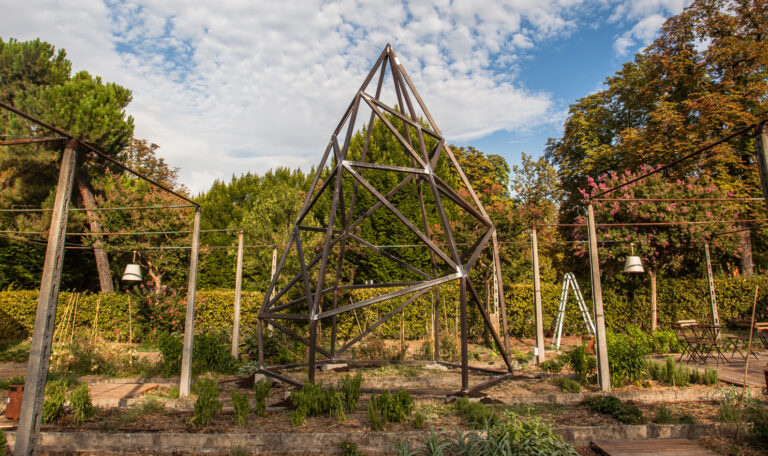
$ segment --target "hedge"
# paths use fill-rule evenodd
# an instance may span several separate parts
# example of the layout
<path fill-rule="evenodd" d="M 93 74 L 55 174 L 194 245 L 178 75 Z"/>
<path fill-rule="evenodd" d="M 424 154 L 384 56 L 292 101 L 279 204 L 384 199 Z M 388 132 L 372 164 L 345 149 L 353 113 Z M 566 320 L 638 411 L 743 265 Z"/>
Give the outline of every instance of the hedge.
<path fill-rule="evenodd" d="M 660 328 L 669 328 L 675 320 L 693 318 L 707 322 L 711 313 L 706 279 L 658 279 L 658 319 Z M 128 329 L 128 295 L 117 293 L 107 294 L 81 294 L 77 306 L 76 325 L 81 328 L 93 328 L 96 305 L 99 301 L 98 331 L 102 337 L 125 340 Z M 762 318 L 768 317 L 766 306 L 768 299 L 768 277 L 757 276 L 750 278 L 716 278 L 716 290 L 721 322 L 726 324 L 733 319 L 748 316 L 753 300 L 755 284 L 760 286 L 758 315 Z M 650 310 L 649 287 L 622 288 L 606 285 L 604 289 L 604 303 L 607 325 L 618 332 L 632 323 L 649 328 Z M 34 320 L 37 295 L 36 291 L 0 291 L 0 339 L 24 338 L 30 336 Z M 232 328 L 234 290 L 200 290 L 197 295 L 196 329 L 203 331 L 214 328 Z M 403 318 L 395 316 L 376 331 L 384 337 L 399 338 L 402 324 L 406 339 L 419 339 L 431 332 L 431 291 L 427 293 L 406 308 Z M 506 285 L 505 292 L 510 331 L 515 337 L 532 337 L 534 333 L 532 300 L 533 296 L 531 284 Z M 402 302 L 407 296 L 338 315 L 339 337 L 343 339 L 353 337 Z M 442 287 L 439 311 L 441 324 L 450 333 L 454 332 L 458 300 L 457 286 L 453 284 Z M 545 332 L 553 327 L 561 292 L 560 284 L 542 284 L 542 295 Z M 241 325 L 245 328 L 254 327 L 257 313 L 263 298 L 261 292 L 243 292 L 241 303 Z M 585 331 L 575 300 L 571 294 L 567 308 L 565 332 L 573 334 Z M 58 298 L 57 323 L 61 321 L 73 293 L 63 291 Z M 351 295 L 355 302 L 375 295 L 372 290 L 355 290 Z M 591 313 L 590 285 L 581 279 L 582 290 Z M 475 310 L 471 315 L 475 335 L 482 331 L 479 316 Z M 330 320 L 323 320 L 324 330 L 328 330 Z"/>

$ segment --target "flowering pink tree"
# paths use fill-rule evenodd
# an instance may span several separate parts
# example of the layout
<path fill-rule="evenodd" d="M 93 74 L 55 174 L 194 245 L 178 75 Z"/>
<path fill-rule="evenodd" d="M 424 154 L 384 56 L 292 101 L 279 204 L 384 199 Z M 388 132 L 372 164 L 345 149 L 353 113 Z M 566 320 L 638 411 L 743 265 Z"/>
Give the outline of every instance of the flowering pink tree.
<path fill-rule="evenodd" d="M 651 329 L 657 329 L 656 277 L 662 272 L 679 273 L 688 262 L 702 259 L 704 242 L 708 241 L 713 252 L 723 254 L 734 251 L 735 242 L 733 235 L 712 236 L 716 234 L 734 230 L 733 221 L 739 219 L 740 205 L 732 202 L 715 201 L 662 201 L 680 199 L 709 199 L 726 198 L 732 195 L 717 188 L 708 176 L 689 176 L 682 179 L 665 177 L 661 172 L 605 196 L 608 200 L 593 200 L 602 267 L 608 272 L 614 272 L 623 267 L 625 258 L 629 255 L 634 243 L 634 253 L 642 259 L 643 265 L 651 280 Z M 585 199 L 653 170 L 651 166 L 643 166 L 636 173 L 628 170 L 623 173 L 610 172 L 600 176 L 595 180 L 589 177 L 587 190 L 580 190 Z M 577 256 L 587 256 L 587 246 L 578 243 L 575 248 Z M 586 239 L 586 230 L 580 227 L 573 232 L 577 239 Z M 577 222 L 586 224 L 586 217 L 579 216 Z M 669 225 L 641 225 L 645 223 L 668 223 Z M 600 228 L 599 224 L 615 224 L 620 225 Z M 632 201 L 636 199 L 656 199 L 661 201 Z"/>

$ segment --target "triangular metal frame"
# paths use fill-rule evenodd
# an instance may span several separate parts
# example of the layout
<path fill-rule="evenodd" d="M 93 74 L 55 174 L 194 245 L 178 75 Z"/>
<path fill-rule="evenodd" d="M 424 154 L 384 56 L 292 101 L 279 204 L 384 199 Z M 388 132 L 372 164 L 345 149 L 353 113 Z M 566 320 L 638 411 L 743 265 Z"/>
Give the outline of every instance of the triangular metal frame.
<path fill-rule="evenodd" d="M 341 354 L 429 290 L 435 290 L 433 306 L 437 309 L 440 286 L 452 282 L 460 282 L 460 298 L 462 391 L 475 391 L 482 384 L 469 389 L 467 351 L 467 289 L 508 369 L 496 373 L 510 375 L 513 369 L 509 356 L 508 330 L 496 231 L 495 227 L 391 46 L 387 45 L 378 58 L 331 136 L 298 217 L 277 265 L 258 315 L 258 333 L 261 342 L 263 323 L 269 324 L 309 347 L 309 381 L 314 381 L 317 364 L 338 360 Z M 432 271 L 425 272 L 356 235 L 353 230 L 382 206 L 407 227 L 429 249 Z M 339 284 L 339 278 L 345 249 L 350 242 L 355 242 L 397 263 L 419 277 L 418 281 L 377 284 Z M 408 295 L 408 299 L 361 334 L 336 349 L 336 315 L 390 299 Z M 494 283 L 501 306 L 504 343 L 496 331 L 469 275 L 484 249 L 490 245 L 493 249 L 494 273 L 498 275 Z M 368 152 L 374 120 L 382 122 L 402 146 L 413 166 L 396 166 L 368 161 Z M 475 218 L 484 231 L 476 242 L 464 250 L 459 250 L 440 198 L 447 198 Z M 419 227 L 400 212 L 390 200 L 399 190 L 413 181 L 417 187 L 423 227 Z M 372 110 L 360 159 L 353 161 L 347 159 L 359 106 L 363 103 Z M 362 176 L 360 170 L 367 168 L 406 174 L 401 182 L 384 195 Z M 446 155 L 470 197 L 470 202 L 433 172 L 442 154 Z M 305 218 L 323 193 L 333 191 L 326 227 L 311 227 L 304 224 Z M 338 307 L 338 291 L 362 288 L 393 288 L 397 289 L 372 298 Z M 439 246 L 431 237 L 422 186 L 430 192 L 447 241 Z M 307 261 L 301 239 L 301 232 L 320 232 L 324 234 L 321 253 Z M 282 289 L 275 293 L 278 280 L 290 253 L 295 248 L 300 269 Z M 351 220 L 360 186 L 374 196 L 378 201 L 356 220 Z M 317 322 L 331 318 L 332 329 L 330 351 L 317 344 Z M 380 98 L 388 67 L 400 110 L 387 105 Z M 329 252 L 338 245 L 340 250 L 334 284 L 325 284 L 329 267 Z M 309 334 L 306 338 L 284 325 L 279 320 L 303 320 L 309 322 Z M 355 180 L 349 208 L 345 210 L 342 175 L 350 175 Z M 294 286 L 303 287 L 303 296 L 288 302 L 280 302 L 286 292 Z M 260 365 L 264 373 L 294 384 L 299 384 L 265 366 L 260 348 Z M 439 318 L 434 321 L 434 361 L 439 363 Z M 333 294 L 333 308 L 321 309 L 322 298 L 329 293 Z M 434 150 L 427 150 L 425 135 L 438 140 Z M 374 96 L 366 91 L 378 72 L 379 76 Z M 419 107 L 430 127 L 421 125 L 415 106 Z M 295 313 L 295 307 L 306 302 L 306 313 Z M 318 187 L 323 171 L 332 170 L 323 183 Z M 402 123 L 403 136 L 391 120 Z M 411 131 L 417 135 L 418 143 L 411 143 Z M 325 361 L 317 360 L 317 352 L 325 357 Z M 317 270 L 315 284 L 312 279 L 315 266 Z M 280 313 L 293 307 L 294 313 Z"/>

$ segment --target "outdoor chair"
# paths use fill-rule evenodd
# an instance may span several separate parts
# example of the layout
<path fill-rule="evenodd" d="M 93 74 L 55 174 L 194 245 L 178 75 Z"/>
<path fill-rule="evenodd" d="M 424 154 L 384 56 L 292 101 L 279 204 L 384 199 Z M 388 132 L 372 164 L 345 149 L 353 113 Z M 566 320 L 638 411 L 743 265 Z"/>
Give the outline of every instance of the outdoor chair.
<path fill-rule="evenodd" d="M 698 350 L 698 341 L 695 329 L 697 325 L 697 321 L 692 319 L 693 320 L 679 320 L 675 323 L 674 328 L 675 334 L 678 341 L 683 347 L 683 349 L 678 362 L 682 361 L 686 354 L 689 356 L 688 361 L 695 357 Z"/>
<path fill-rule="evenodd" d="M 736 334 L 727 336 L 727 338 L 733 346 L 731 354 L 731 360 L 737 352 L 745 361 L 748 356 L 745 352 L 748 348 L 749 337 L 751 321 L 749 320 L 741 319 L 735 321 L 736 330 Z M 749 346 L 749 353 L 757 360 L 757 355 L 753 349 Z M 756 339 L 758 332 L 753 335 L 753 339 Z M 755 330 L 757 330 L 757 323 L 756 326 Z"/>
<path fill-rule="evenodd" d="M 721 358 L 727 364 L 727 360 L 722 351 L 722 347 L 727 347 L 728 343 L 723 341 L 719 336 L 722 328 L 718 325 L 697 325 L 695 328 L 698 338 L 698 344 L 699 348 L 698 353 L 699 359 L 706 364 L 709 358 L 714 356 L 717 366 Z"/>

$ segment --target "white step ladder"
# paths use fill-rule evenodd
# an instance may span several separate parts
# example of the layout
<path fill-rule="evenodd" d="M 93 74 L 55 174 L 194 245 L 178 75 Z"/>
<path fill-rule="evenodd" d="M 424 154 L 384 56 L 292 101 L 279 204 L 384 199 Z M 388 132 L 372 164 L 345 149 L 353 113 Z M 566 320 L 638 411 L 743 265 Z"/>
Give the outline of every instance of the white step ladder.
<path fill-rule="evenodd" d="M 586 325 L 589 334 L 595 335 L 595 330 L 594 323 L 584 300 L 579 286 L 575 278 L 574 274 L 569 272 L 564 275 L 562 290 L 558 311 L 555 323 L 555 329 L 551 345 L 555 345 L 558 351 L 560 347 L 561 339 L 569 288 L 572 288 L 583 319 Z"/>

